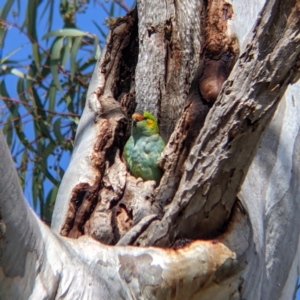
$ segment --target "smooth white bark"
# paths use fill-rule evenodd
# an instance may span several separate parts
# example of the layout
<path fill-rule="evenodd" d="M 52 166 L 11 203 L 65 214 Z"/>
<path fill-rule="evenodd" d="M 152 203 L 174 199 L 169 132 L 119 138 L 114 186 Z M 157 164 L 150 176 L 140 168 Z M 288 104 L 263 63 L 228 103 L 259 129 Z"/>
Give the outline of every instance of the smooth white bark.
<path fill-rule="evenodd" d="M 299 219 L 300 208 L 299 187 L 300 152 L 299 125 L 300 110 L 299 101 L 300 84 L 298 83 L 289 88 L 281 102 L 275 115 L 266 132 L 253 161 L 239 195 L 249 214 L 253 233 L 253 239 L 256 255 L 253 255 L 252 260 L 258 262 L 248 266 L 246 273 L 247 278 L 252 278 L 256 281 L 245 284 L 246 295 L 251 299 L 292 299 L 298 279 L 299 267 L 299 230 L 300 226 Z M 252 289 L 253 285 L 261 287 L 258 289 Z"/>
<path fill-rule="evenodd" d="M 86 107 L 78 128 L 72 160 L 61 185 L 54 213 L 52 232 L 37 218 L 24 201 L 8 151 L 2 137 L 0 143 L 0 213 L 0 299 L 136 299 L 291 299 L 296 284 L 299 265 L 299 170 L 300 153 L 299 116 L 299 84 L 291 86 L 283 98 L 263 138 L 238 196 L 243 204 L 245 211 L 235 205 L 232 219 L 224 234 L 218 237 L 218 241 L 196 241 L 184 248 L 177 250 L 148 247 L 136 247 L 106 246 L 86 236 L 75 239 L 64 238 L 59 235 L 68 211 L 71 192 L 78 183 L 88 183 L 92 186 L 96 181 L 100 171 L 95 167 L 94 156 L 94 145 L 102 119 L 103 104 L 97 97 L 99 89 L 104 88 L 106 77 L 99 71 L 103 58 L 96 67 L 89 89 Z M 235 13 L 230 29 L 238 34 L 241 44 L 255 19 L 256 13 L 264 3 L 232 0 Z M 179 87 L 190 81 L 195 70 L 190 69 L 188 73 L 179 78 Z M 106 100 L 110 102 L 112 95 L 109 90 L 103 93 Z M 139 90 L 141 96 L 144 90 Z"/>

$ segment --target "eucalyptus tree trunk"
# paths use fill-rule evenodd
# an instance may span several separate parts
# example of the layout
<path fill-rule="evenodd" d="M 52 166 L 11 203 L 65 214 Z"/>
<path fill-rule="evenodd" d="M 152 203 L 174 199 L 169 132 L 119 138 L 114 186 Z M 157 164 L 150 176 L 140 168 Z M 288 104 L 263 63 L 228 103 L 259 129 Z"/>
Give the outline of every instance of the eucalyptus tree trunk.
<path fill-rule="evenodd" d="M 11 158 L 2 137 L 0 151 L 0 299 L 261 299 L 292 299 L 295 292 L 299 263 L 299 207 L 300 199 L 299 176 L 300 146 L 299 123 L 300 107 L 299 103 L 300 86 L 297 82 L 300 68 L 300 0 L 236 1 L 205 1 L 187 0 L 177 1 L 139 0 L 136 9 L 113 25 L 101 58 L 97 64 L 89 87 L 86 104 L 77 132 L 72 158 L 59 190 L 50 230 L 33 213 L 23 199 Z M 143 181 L 130 175 L 122 157 L 122 151 L 130 131 L 130 116 L 137 109 L 146 109 L 158 118 L 162 135 L 167 144 L 159 164 L 164 174 L 158 187 L 153 181 Z"/>

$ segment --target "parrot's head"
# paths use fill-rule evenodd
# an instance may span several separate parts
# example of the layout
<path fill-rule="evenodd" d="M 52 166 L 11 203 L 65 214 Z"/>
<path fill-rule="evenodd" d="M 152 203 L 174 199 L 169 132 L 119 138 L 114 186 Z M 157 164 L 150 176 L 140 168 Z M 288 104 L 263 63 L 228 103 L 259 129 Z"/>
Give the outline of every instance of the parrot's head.
<path fill-rule="evenodd" d="M 159 128 L 156 119 L 153 115 L 146 111 L 143 111 L 143 113 L 137 113 L 137 112 L 132 115 L 132 131 L 131 131 L 133 136 L 138 135 L 146 136 L 150 136 L 154 134 L 158 134 L 159 132 Z"/>

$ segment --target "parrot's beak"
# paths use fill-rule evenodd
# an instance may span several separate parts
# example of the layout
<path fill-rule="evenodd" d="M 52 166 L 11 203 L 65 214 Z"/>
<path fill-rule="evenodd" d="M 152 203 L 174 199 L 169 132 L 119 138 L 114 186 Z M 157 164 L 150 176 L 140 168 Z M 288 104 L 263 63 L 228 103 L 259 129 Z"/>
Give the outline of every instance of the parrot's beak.
<path fill-rule="evenodd" d="M 139 121 L 135 118 L 133 118 L 132 121 L 132 126 L 135 127 L 136 127 L 137 121 Z"/>
<path fill-rule="evenodd" d="M 138 113 L 134 113 L 132 116 L 132 123 L 133 127 L 136 127 L 137 122 L 141 121 L 145 118 L 140 114 Z"/>

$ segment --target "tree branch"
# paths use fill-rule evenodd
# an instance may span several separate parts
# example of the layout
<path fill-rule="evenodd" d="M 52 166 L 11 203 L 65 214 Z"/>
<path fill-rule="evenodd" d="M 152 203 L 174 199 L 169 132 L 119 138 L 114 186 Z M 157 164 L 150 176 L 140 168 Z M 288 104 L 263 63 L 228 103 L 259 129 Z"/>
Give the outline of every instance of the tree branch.
<path fill-rule="evenodd" d="M 234 225 L 238 227 L 231 231 L 231 235 L 220 241 L 195 242 L 184 249 L 172 250 L 153 248 L 121 247 L 108 247 L 88 237 L 76 239 L 69 239 L 57 236 L 36 217 L 22 197 L 21 191 L 10 154 L 2 135 L 1 134 L 0 153 L 2 158 L 0 166 L 0 206 L 1 210 L 0 229 L 0 267 L 0 299 L 14 299 L 18 298 L 29 299 L 46 299 L 59 298 L 74 299 L 75 295 L 81 299 L 93 299 L 97 297 L 104 299 L 117 299 L 121 297 L 128 299 L 142 297 L 167 299 L 171 289 L 176 286 L 177 299 L 183 299 L 210 295 L 211 293 L 228 296 L 237 291 L 241 283 L 237 275 L 240 270 L 236 254 L 226 246 L 228 239 L 238 239 L 242 241 L 241 233 L 245 236 L 245 219 L 241 218 Z M 240 251 L 245 251 L 246 242 L 243 246 Z M 85 286 L 85 289 L 78 289 L 78 286 Z M 197 262 L 192 258 L 198 257 Z"/>

